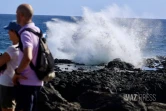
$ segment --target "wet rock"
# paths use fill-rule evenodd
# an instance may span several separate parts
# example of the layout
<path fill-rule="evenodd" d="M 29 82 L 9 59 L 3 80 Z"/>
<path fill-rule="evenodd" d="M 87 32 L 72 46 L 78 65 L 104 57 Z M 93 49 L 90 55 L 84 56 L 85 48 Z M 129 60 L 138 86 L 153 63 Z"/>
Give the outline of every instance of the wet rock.
<path fill-rule="evenodd" d="M 39 111 L 71 111 L 78 110 L 80 109 L 80 105 L 77 103 L 72 103 L 66 102 L 68 101 L 64 99 L 58 91 L 54 89 L 54 87 L 50 84 L 48 84 L 42 88 L 40 93 L 39 96 L 38 105 Z"/>
<path fill-rule="evenodd" d="M 160 66 L 161 65 L 161 61 L 154 58 L 149 58 L 145 60 L 144 65 L 150 68 L 156 68 Z"/>
<path fill-rule="evenodd" d="M 54 63 L 58 64 L 56 63 L 63 63 L 70 64 L 75 63 L 71 60 L 65 59 L 56 59 L 55 58 Z"/>
<path fill-rule="evenodd" d="M 54 70 L 57 71 L 62 71 L 58 66 L 54 66 Z"/>
<path fill-rule="evenodd" d="M 77 63 L 71 60 L 65 59 L 57 59 L 57 57 L 54 61 L 55 64 L 60 64 L 61 63 L 65 64 L 69 64 L 82 65 L 86 65 L 82 63 Z"/>
<path fill-rule="evenodd" d="M 121 70 L 130 70 L 134 69 L 134 66 L 132 64 L 124 62 L 119 59 L 114 59 L 113 61 L 109 62 L 107 66 L 106 67 L 111 69 L 118 68 Z"/>
<path fill-rule="evenodd" d="M 102 69 L 88 72 L 78 71 L 66 72 L 68 71 L 62 71 L 56 72 L 56 78 L 50 82 L 46 83 L 40 93 L 40 98 L 38 103 L 41 111 L 99 111 L 155 111 L 162 111 L 166 110 L 166 72 L 164 68 L 156 71 L 149 71 L 138 69 L 134 69 L 133 65 L 124 62 L 118 59 L 115 60 L 108 63 L 107 67 Z M 142 100 L 126 100 L 123 95 L 125 94 L 150 95 L 155 95 L 151 101 L 144 96 L 140 96 Z M 157 61 L 151 59 L 154 65 Z M 163 61 L 160 57 L 160 61 Z"/>
<path fill-rule="evenodd" d="M 147 104 L 147 107 L 148 111 L 166 111 L 166 104 L 163 103 L 153 102 L 149 104 Z"/>
<path fill-rule="evenodd" d="M 81 67 L 80 67 L 77 69 L 83 71 L 85 69 Z"/>
<path fill-rule="evenodd" d="M 101 92 L 95 91 L 88 91 L 84 93 L 79 97 L 79 102 L 82 107 L 82 108 L 89 109 L 93 109 L 95 111 L 111 111 L 109 110 L 114 111 L 132 111 L 136 110 L 141 111 L 146 111 L 146 108 L 144 103 L 142 102 L 133 102 L 127 101 L 121 96 L 117 94 L 113 94 Z"/>

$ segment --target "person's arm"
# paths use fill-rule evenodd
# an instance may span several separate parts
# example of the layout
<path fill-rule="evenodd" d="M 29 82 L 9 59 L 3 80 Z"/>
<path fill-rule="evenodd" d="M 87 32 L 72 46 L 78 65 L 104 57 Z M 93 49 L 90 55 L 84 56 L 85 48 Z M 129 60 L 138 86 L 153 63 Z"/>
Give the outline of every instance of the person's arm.
<path fill-rule="evenodd" d="M 16 85 L 19 79 L 27 79 L 27 78 L 19 74 L 30 64 L 30 63 L 32 59 L 32 50 L 33 48 L 32 41 L 30 33 L 29 33 L 25 32 L 27 33 L 22 33 L 21 38 L 21 39 L 23 46 L 24 51 L 23 52 L 23 57 L 20 64 L 19 65 L 17 69 L 15 69 L 15 73 L 12 79 L 13 82 L 15 86 Z"/>
<path fill-rule="evenodd" d="M 16 71 L 18 74 L 22 72 L 30 63 L 32 60 L 32 48 L 30 47 L 28 47 L 24 49 L 23 56 L 22 60 L 20 64 L 16 70 Z"/>
<path fill-rule="evenodd" d="M 31 33 L 27 31 L 26 31 L 24 32 L 23 32 L 21 36 L 21 40 L 23 45 L 23 57 L 17 69 L 15 70 L 17 74 L 21 73 L 30 63 L 32 61 L 32 57 L 33 43 L 31 36 Z"/>
<path fill-rule="evenodd" d="M 9 54 L 5 52 L 1 57 L 0 55 L 0 67 L 10 61 L 11 58 L 10 58 Z"/>

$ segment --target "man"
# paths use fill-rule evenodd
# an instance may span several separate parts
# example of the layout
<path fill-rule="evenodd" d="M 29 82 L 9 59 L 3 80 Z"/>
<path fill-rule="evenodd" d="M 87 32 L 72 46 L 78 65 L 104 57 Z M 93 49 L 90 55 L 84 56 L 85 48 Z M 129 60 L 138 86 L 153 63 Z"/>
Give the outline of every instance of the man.
<path fill-rule="evenodd" d="M 41 87 L 42 85 L 43 87 L 43 81 L 39 80 L 36 75 L 34 69 L 33 71 L 30 67 L 30 65 L 31 61 L 35 66 L 36 62 L 39 44 L 39 38 L 35 35 L 32 33 L 28 31 L 22 31 L 26 28 L 30 28 L 36 31 L 36 32 L 40 32 L 40 29 L 37 27 L 35 25 L 32 21 L 33 13 L 33 9 L 31 5 L 27 4 L 22 4 L 18 6 L 16 13 L 17 20 L 18 24 L 22 27 L 19 32 L 21 40 L 23 47 L 23 51 L 20 50 L 19 53 L 19 63 L 20 63 L 17 69 L 15 69 L 15 74 L 13 78 L 13 82 L 16 86 L 17 85 L 16 96 L 16 100 L 17 104 L 16 107 L 16 111 L 36 111 L 36 105 L 37 95 Z M 22 78 L 21 76 L 25 77 L 27 79 L 19 79 Z M 19 82 L 20 85 L 18 85 Z"/>

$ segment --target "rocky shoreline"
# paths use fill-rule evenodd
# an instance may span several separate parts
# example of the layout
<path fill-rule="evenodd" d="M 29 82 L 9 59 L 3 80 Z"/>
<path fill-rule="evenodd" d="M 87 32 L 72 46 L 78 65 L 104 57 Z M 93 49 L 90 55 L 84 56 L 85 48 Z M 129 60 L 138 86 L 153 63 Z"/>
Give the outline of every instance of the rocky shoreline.
<path fill-rule="evenodd" d="M 154 70 L 147 70 L 135 69 L 133 65 L 124 62 L 119 59 L 116 59 L 110 62 L 103 68 L 98 70 L 90 71 L 82 71 L 78 70 L 70 71 L 63 71 L 55 65 L 56 74 L 56 78 L 50 82 L 46 83 L 40 93 L 40 96 L 38 104 L 41 111 L 166 111 L 166 76 L 165 71 L 166 73 L 165 65 L 166 57 L 159 57 L 156 59 L 147 59 L 145 63 L 149 67 L 157 68 Z M 62 63 L 62 60 L 55 60 L 55 64 Z M 72 63 L 74 62 L 67 60 L 63 63 Z"/>

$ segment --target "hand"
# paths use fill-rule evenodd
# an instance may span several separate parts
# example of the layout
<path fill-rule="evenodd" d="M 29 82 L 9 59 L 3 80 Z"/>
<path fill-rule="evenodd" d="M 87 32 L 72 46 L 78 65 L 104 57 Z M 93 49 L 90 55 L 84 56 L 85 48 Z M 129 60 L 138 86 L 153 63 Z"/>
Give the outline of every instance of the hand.
<path fill-rule="evenodd" d="M 12 79 L 12 80 L 15 86 L 16 85 L 17 85 L 18 80 L 21 79 L 27 79 L 27 78 L 21 75 L 14 74 L 13 78 Z"/>

